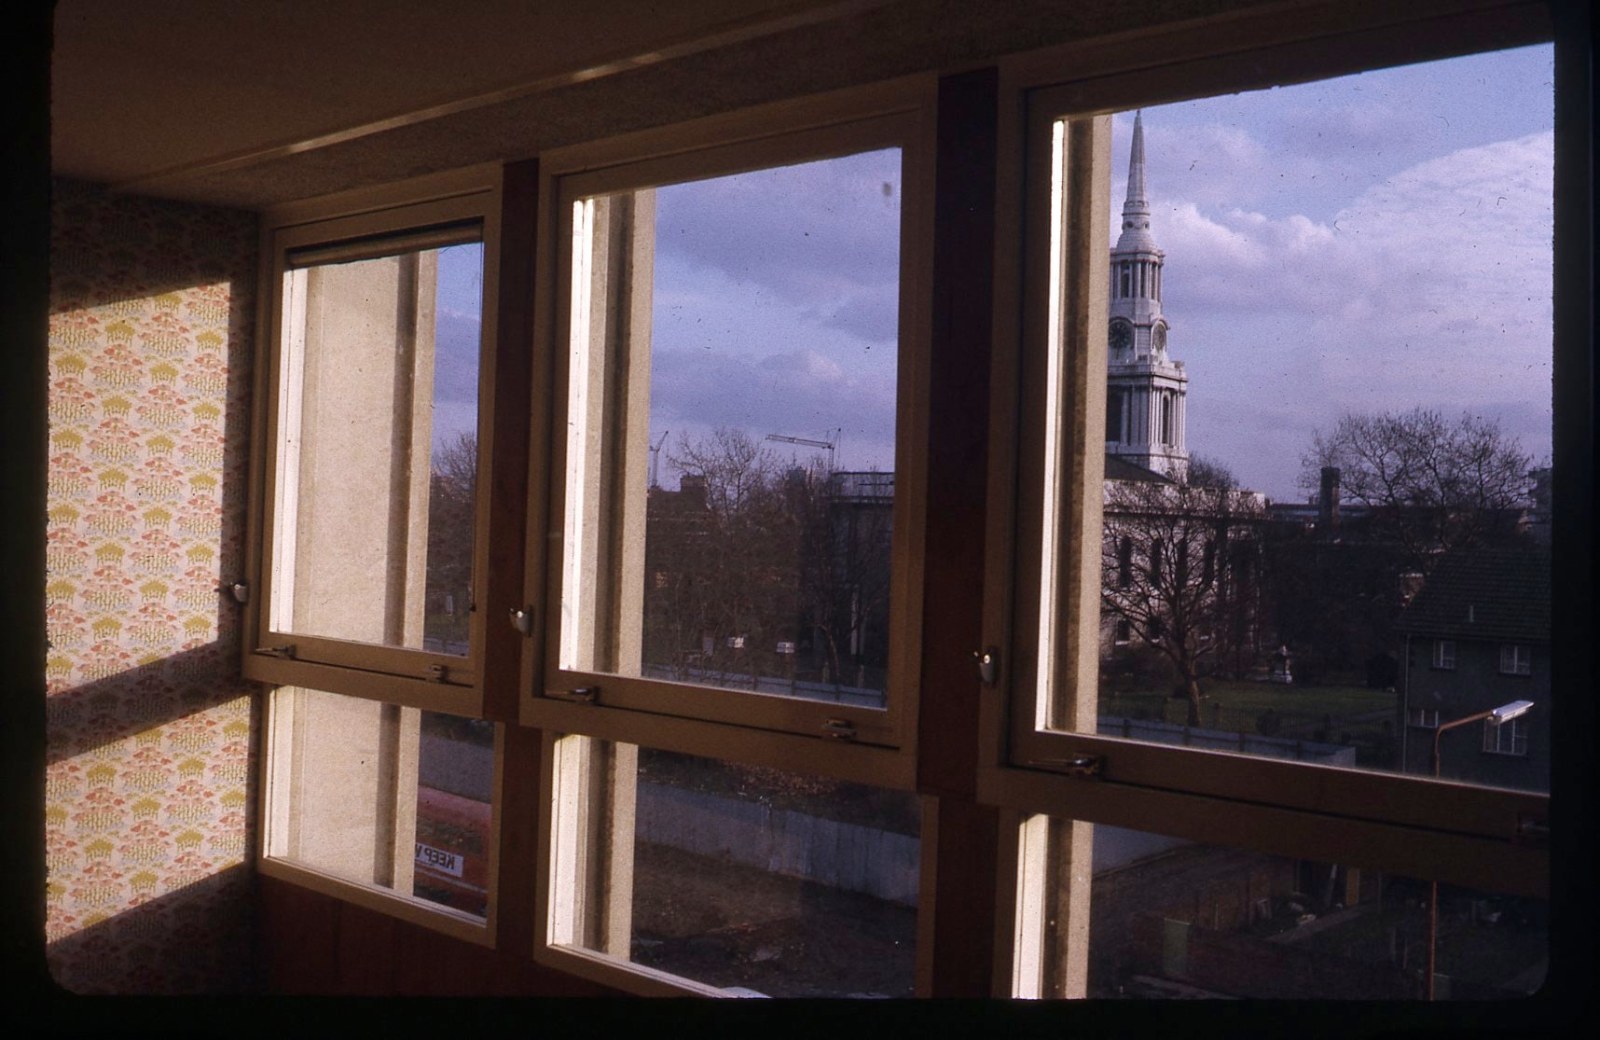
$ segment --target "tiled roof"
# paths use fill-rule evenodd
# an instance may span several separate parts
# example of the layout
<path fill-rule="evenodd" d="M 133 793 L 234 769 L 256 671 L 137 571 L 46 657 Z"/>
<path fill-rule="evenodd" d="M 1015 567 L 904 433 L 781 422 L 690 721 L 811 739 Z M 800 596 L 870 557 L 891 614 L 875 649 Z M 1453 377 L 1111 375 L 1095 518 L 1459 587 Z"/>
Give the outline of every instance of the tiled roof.
<path fill-rule="evenodd" d="M 1441 559 L 1397 623 L 1401 632 L 1450 638 L 1531 642 L 1549 642 L 1551 621 L 1550 555 L 1544 550 L 1468 550 Z"/>

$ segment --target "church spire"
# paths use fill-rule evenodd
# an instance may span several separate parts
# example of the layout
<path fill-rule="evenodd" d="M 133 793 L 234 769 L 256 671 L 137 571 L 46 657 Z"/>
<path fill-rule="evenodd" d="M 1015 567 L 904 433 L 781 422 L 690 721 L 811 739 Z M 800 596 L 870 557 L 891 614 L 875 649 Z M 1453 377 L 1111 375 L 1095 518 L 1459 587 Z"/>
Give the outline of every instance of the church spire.
<path fill-rule="evenodd" d="M 1145 153 L 1141 110 L 1136 112 L 1130 151 L 1127 190 L 1123 210 L 1122 231 L 1117 244 L 1117 251 L 1155 251 L 1156 247 L 1150 232 L 1150 210 L 1145 181 Z"/>
<path fill-rule="evenodd" d="M 1124 210 L 1125 214 L 1142 213 L 1148 217 L 1148 203 L 1145 187 L 1145 165 L 1144 142 L 1142 123 L 1142 110 L 1136 112 L 1130 155 L 1127 196 Z"/>
<path fill-rule="evenodd" d="M 1151 233 L 1151 208 L 1146 186 L 1146 158 L 1141 111 L 1134 121 L 1121 232 L 1110 258 L 1108 353 L 1107 451 L 1139 466 L 1182 480 L 1188 465 L 1185 419 L 1187 380 L 1183 364 L 1168 355 L 1168 326 L 1160 307 L 1164 258 Z"/>

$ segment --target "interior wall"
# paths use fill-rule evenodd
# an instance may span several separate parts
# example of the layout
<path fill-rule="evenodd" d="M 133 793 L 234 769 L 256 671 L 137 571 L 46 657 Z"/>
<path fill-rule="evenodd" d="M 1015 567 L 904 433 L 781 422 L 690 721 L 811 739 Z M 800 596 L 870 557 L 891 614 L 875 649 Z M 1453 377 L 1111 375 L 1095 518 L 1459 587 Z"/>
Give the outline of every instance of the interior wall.
<path fill-rule="evenodd" d="M 185 993 L 237 991 L 250 986 L 252 767 L 256 706 L 239 674 L 238 603 L 221 587 L 242 570 L 257 231 L 254 215 L 109 194 L 80 182 L 54 183 L 50 259 L 47 598 L 46 953 L 52 975 L 65 989 L 85 993 Z"/>

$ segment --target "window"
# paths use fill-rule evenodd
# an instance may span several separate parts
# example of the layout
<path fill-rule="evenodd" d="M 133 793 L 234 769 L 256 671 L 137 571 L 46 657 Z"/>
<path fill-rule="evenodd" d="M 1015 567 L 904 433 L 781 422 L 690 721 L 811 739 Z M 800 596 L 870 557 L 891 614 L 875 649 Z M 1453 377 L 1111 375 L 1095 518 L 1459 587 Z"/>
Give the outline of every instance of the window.
<path fill-rule="evenodd" d="M 843 111 L 831 126 L 787 131 L 763 118 L 747 140 L 693 127 L 544 156 L 552 259 L 539 349 L 556 385 L 545 531 L 528 553 L 548 552 L 543 585 L 529 585 L 528 600 L 548 602 L 543 670 L 528 673 L 522 720 L 546 731 L 551 836 L 541 892 L 540 960 L 617 985 L 663 992 L 846 996 L 913 992 L 920 809 L 912 788 L 919 641 L 919 562 L 909 540 L 920 522 L 923 367 L 921 293 L 926 157 L 920 91 L 895 89 L 878 109 Z M 854 936 L 846 905 L 882 923 L 879 935 L 851 938 L 862 949 L 881 947 L 854 979 L 818 960 L 823 933 Z M 772 920 L 737 942 L 711 921 L 734 912 Z M 792 907 L 803 889 L 817 900 L 805 914 L 775 913 L 762 899 Z M 723 967 L 707 961 L 708 944 L 726 946 Z"/>
<path fill-rule="evenodd" d="M 1379 529 L 1396 514 L 1352 506 L 1354 467 L 1346 467 L 1344 525 L 1393 544 L 1394 562 L 1352 542 L 1314 544 L 1290 533 L 1278 479 L 1293 489 L 1300 456 L 1282 449 L 1298 435 L 1313 443 L 1315 427 L 1274 428 L 1257 399 L 1260 356 L 1239 356 L 1238 396 L 1224 404 L 1230 364 L 1213 353 L 1209 373 L 1190 355 L 1185 396 L 1148 375 L 1162 444 L 1223 452 L 1216 462 L 1253 470 L 1201 481 L 1153 456 L 1115 458 L 1099 432 L 1106 384 L 1110 301 L 1153 290 L 1153 277 L 1109 287 L 1122 256 L 1147 257 L 1160 241 L 1171 289 L 1142 320 L 1173 310 L 1167 352 L 1175 365 L 1200 312 L 1216 304 L 1211 345 L 1245 325 L 1307 328 L 1313 298 L 1265 301 L 1258 285 L 1236 294 L 1207 254 L 1186 271 L 1173 240 L 1195 249 L 1212 234 L 1250 237 L 1265 268 L 1323 282 L 1314 298 L 1327 298 L 1329 274 L 1281 257 L 1244 225 L 1309 228 L 1306 168 L 1295 191 L 1284 196 L 1269 138 L 1332 104 L 1349 85 L 1324 82 L 1152 109 L 1144 77 L 1110 75 L 1026 92 L 1026 192 L 1019 231 L 1024 241 L 1016 336 L 1017 441 L 996 434 L 994 466 L 1014 458 L 1021 476 L 1013 512 L 1014 571 L 989 586 L 987 633 L 1009 661 L 1007 709 L 985 716 L 995 764 L 983 777 L 987 798 L 1018 811 L 1013 992 L 1028 995 L 1115 995 L 1119 982 L 1096 982 L 1095 943 L 1099 846 L 1113 830 L 1160 831 L 1179 842 L 1225 843 L 1285 858 L 1283 867 L 1337 879 L 1346 867 L 1542 898 L 1549 864 L 1543 852 L 1517 845 L 1516 814 L 1543 817 L 1544 796 L 1397 775 L 1416 766 L 1405 731 L 1440 726 L 1439 712 L 1407 705 L 1399 691 L 1364 679 L 1382 644 L 1355 655 L 1334 645 L 1361 599 L 1347 583 L 1358 565 L 1375 568 L 1374 593 L 1395 600 L 1403 536 Z M 1506 84 L 1470 63 L 1499 61 L 1523 78 L 1536 114 L 1550 56 L 1546 49 L 1368 74 L 1434 98 L 1460 79 Z M 1503 150 L 1514 180 L 1539 184 L 1548 199 L 1548 122 L 1535 115 Z M 1257 161 L 1227 171 L 1226 186 L 1203 183 L 1190 161 L 1222 133 L 1249 140 Z M 1411 382 L 1386 359 L 1365 365 L 1352 356 L 1342 371 L 1352 411 L 1369 375 L 1398 410 Z M 1384 175 L 1385 190 L 1330 206 L 1323 215 L 1329 236 L 1403 202 L 1392 186 L 1399 169 Z M 1189 96 L 1242 86 L 1225 64 L 1181 65 Z M 1148 565 L 1130 590 L 1121 580 L 1115 546 L 1147 529 Z M 1228 546 L 1228 583 L 1207 583 L 1205 564 L 1185 566 L 1212 537 Z M 1316 395 L 1280 390 L 1336 427 L 1340 408 L 1315 376 Z M 1369 850 L 1364 864 L 1350 864 L 1325 829 L 1332 819 Z M 1093 637 L 1099 617 L 1132 622 L 1138 647 Z M 1166 167 L 1169 194 L 1157 201 L 1157 141 L 1189 158 Z M 1293 681 L 1271 683 L 1270 658 L 1281 644 L 1294 658 Z M 1535 201 L 1524 215 L 1533 238 L 1549 242 L 1549 214 Z M 1198 949 L 1156 920 L 1153 950 Z M 1416 973 L 1396 972 L 1398 998 L 1420 997 Z M 1429 290 L 1474 299 L 1471 276 Z M 1549 408 L 1537 379 L 1522 384 L 1535 410 Z M 1529 271 L 1550 266 L 1547 248 L 1529 245 Z M 1514 318 L 1537 330 L 1549 312 L 1537 307 Z M 1192 906 L 1168 919 L 1191 929 L 1201 924 Z M 1248 930 L 1250 910 L 1212 930 Z M 1492 803 L 1507 811 L 1497 826 L 1477 815 Z M 1129 683 L 1141 655 L 1162 665 Z M 1239 979 L 1217 991 L 1267 995 Z M 1200 401 L 1216 407 L 1207 427 L 1184 428 L 1202 416 Z M 1341 899 L 1326 898 L 1310 915 L 1332 912 Z M 1492 858 L 1506 866 L 1502 874 L 1479 869 Z M 1048 83 L 1042 58 L 1028 71 Z M 1252 115 L 1221 113 L 1248 102 Z M 1549 364 L 1530 348 L 1527 364 Z M 1087 945 L 1060 938 L 1087 932 Z M 1129 465 L 1151 471 L 1133 481 Z"/>
<path fill-rule="evenodd" d="M 280 686 L 271 693 L 268 762 L 269 807 L 264 844 L 266 872 L 305 881 L 308 873 L 332 884 L 335 891 L 383 890 L 408 899 L 431 913 L 411 916 L 470 939 L 480 939 L 488 915 L 493 856 L 493 787 L 496 727 L 491 723 L 309 689 Z"/>
<path fill-rule="evenodd" d="M 1413 708 L 1408 713 L 1407 724 L 1413 728 L 1435 729 L 1439 726 L 1440 712 L 1436 709 Z"/>
<path fill-rule="evenodd" d="M 485 304 L 492 300 L 499 214 L 499 174 L 479 170 L 450 176 L 416 190 L 439 201 L 391 204 L 353 213 L 319 202 L 267 214 L 276 295 L 265 321 L 265 373 L 258 405 L 267 449 L 257 501 L 253 579 L 235 590 L 249 600 L 243 674 L 270 685 L 261 869 L 480 943 L 493 941 L 497 728 L 483 718 L 486 631 L 481 607 L 491 581 L 484 548 L 492 530 L 484 492 L 491 463 L 492 395 L 495 336 Z M 502 447 L 500 454 L 520 463 L 516 450 Z"/>
<path fill-rule="evenodd" d="M 479 712 L 483 633 L 476 601 L 484 591 L 483 544 L 487 518 L 480 504 L 483 432 L 493 419 L 478 390 L 489 375 L 482 346 L 493 341 L 482 310 L 494 239 L 495 192 L 480 189 L 449 200 L 285 225 L 271 235 L 280 303 L 266 325 L 271 350 L 262 408 L 270 452 L 260 513 L 264 537 L 257 595 L 251 595 L 255 632 L 245 657 L 246 676 L 470 714 Z M 388 676 L 382 693 L 373 680 Z"/>
<path fill-rule="evenodd" d="M 1453 670 L 1456 666 L 1456 645 L 1455 640 L 1437 639 L 1432 641 L 1432 668 L 1442 670 Z"/>
<path fill-rule="evenodd" d="M 1528 752 L 1528 735 L 1524 719 L 1519 718 L 1497 725 L 1491 720 L 1485 720 L 1483 731 L 1483 751 L 1487 753 L 1515 756 L 1526 756 Z"/>
<path fill-rule="evenodd" d="M 909 556 L 895 552 L 918 487 L 902 466 L 899 423 L 909 373 L 900 349 L 903 148 L 892 124 L 879 121 L 827 134 L 841 142 L 812 159 L 796 137 L 791 160 L 757 169 L 718 173 L 714 160 L 646 164 L 560 178 L 567 307 L 556 365 L 566 388 L 558 441 L 561 481 L 552 497 L 561 532 L 559 561 L 552 560 L 551 654 L 544 696 L 593 699 L 602 706 L 823 732 L 842 724 L 873 744 L 899 744 L 911 707 L 912 635 L 892 628 L 911 574 Z M 642 582 L 649 571 L 668 576 L 664 588 Z"/>
<path fill-rule="evenodd" d="M 1531 674 L 1531 648 L 1525 644 L 1503 643 L 1499 649 L 1499 670 L 1502 674 L 1526 676 Z"/>

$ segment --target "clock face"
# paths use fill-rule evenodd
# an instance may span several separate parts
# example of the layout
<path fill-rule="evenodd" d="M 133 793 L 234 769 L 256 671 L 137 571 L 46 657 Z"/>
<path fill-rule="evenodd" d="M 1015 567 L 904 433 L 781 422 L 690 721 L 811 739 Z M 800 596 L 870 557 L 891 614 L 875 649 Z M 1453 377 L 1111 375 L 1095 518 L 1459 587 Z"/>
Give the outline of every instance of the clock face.
<path fill-rule="evenodd" d="M 1118 321 L 1111 324 L 1109 332 L 1109 342 L 1112 349 L 1119 352 L 1125 352 L 1130 348 L 1132 341 L 1132 331 L 1130 326 L 1125 322 Z"/>

